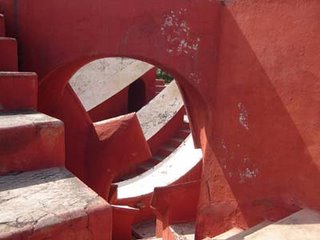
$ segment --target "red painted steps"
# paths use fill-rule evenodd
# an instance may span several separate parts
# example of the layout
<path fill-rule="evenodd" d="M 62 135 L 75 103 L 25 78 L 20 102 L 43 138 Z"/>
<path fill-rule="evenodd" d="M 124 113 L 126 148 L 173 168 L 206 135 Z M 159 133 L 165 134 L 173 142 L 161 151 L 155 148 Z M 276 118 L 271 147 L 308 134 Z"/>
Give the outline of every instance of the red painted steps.
<path fill-rule="evenodd" d="M 129 174 L 119 179 L 119 181 L 123 181 L 132 178 L 145 172 L 151 169 L 161 162 L 180 146 L 180 145 L 186 138 L 190 133 L 191 131 L 189 127 L 189 124 L 184 121 L 181 126 L 174 135 L 174 136 L 168 139 L 151 158 L 144 162 L 136 166 L 135 170 Z M 182 130 L 183 134 L 180 133 Z M 187 134 L 184 133 L 189 133 Z"/>
<path fill-rule="evenodd" d="M 63 168 L 52 168 L 9 175 L 0 177 L 0 207 L 1 211 L 0 218 L 0 239 L 32 239 L 36 240 L 45 239 L 93 239 L 98 240 L 111 239 L 111 231 L 112 211 L 111 206 L 83 183 L 79 179 Z"/>
<path fill-rule="evenodd" d="M 0 239 L 111 239 L 111 229 L 112 213 L 110 205 L 64 168 L 65 153 L 64 134 L 64 127 L 61 121 L 35 111 L 37 107 L 38 82 L 36 73 L 17 72 L 18 66 L 17 43 L 15 39 L 4 37 L 4 18 L 1 14 L 0 19 L 0 200 Z"/>
<path fill-rule="evenodd" d="M 0 37 L 4 37 L 5 35 L 5 20 L 4 15 L 0 14 Z"/>
<path fill-rule="evenodd" d="M 63 124 L 60 120 L 53 118 L 41 113 L 33 112 L 17 112 L 13 113 L 4 113 L 0 114 L 0 175 L 18 171 L 27 171 L 51 167 L 64 166 L 65 155 L 64 138 L 64 128 Z"/>
<path fill-rule="evenodd" d="M 163 160 L 176 150 L 176 148 L 180 146 L 180 145 L 186 138 L 190 133 L 190 129 L 186 130 L 186 126 L 184 123 L 179 130 L 178 128 L 178 130 L 174 136 L 169 139 L 168 140 L 168 141 L 161 146 L 156 154 L 151 158 L 147 161 L 138 166 L 136 171 L 136 175 L 138 175 L 154 167 Z M 180 131 L 188 132 L 188 135 L 183 135 L 183 137 L 181 137 Z"/>
<path fill-rule="evenodd" d="M 32 110 L 36 110 L 37 106 L 37 102 L 38 84 L 37 76 L 35 73 L 23 72 L 0 72 L 0 112 L 7 111 Z"/>
<path fill-rule="evenodd" d="M 17 71 L 18 69 L 18 63 L 17 44 L 16 39 L 12 38 L 2 37 L 0 37 L 0 51 L 1 55 L 0 60 L 0 71 Z"/>

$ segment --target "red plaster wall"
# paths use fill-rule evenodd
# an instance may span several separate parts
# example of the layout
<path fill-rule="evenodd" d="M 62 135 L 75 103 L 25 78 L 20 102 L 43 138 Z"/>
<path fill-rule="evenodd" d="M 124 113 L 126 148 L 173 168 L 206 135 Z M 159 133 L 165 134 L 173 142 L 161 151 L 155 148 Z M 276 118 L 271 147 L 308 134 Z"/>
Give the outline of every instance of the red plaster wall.
<path fill-rule="evenodd" d="M 127 108 L 128 110 L 128 88 L 126 88 L 97 106 L 88 112 L 93 122 L 99 121 L 118 116 L 123 115 L 128 113 Z"/>
<path fill-rule="evenodd" d="M 236 223 L 252 225 L 265 218 L 275 220 L 301 207 L 310 207 L 320 209 L 319 139 L 320 140 L 318 119 L 319 115 L 319 71 L 320 52 L 319 48 L 320 38 L 320 5 L 319 1 L 263 1 L 245 0 L 232 2 L 221 9 L 221 32 L 218 76 L 213 94 L 215 99 L 210 103 L 212 111 L 211 130 L 206 132 L 207 138 L 203 183 L 198 221 L 198 236 L 212 235 Z M 217 174 L 226 176 L 222 184 Z M 220 223 L 214 223 L 218 218 Z M 226 221 L 224 227 L 222 218 Z"/>
<path fill-rule="evenodd" d="M 62 115 L 67 113 L 60 97 L 72 73 L 85 63 L 95 58 L 109 56 L 125 56 L 134 57 L 157 65 L 177 77 L 183 94 L 197 144 L 201 144 L 204 154 L 203 176 L 198 213 L 197 238 L 215 234 L 235 225 L 245 226 L 254 224 L 265 218 L 276 219 L 300 207 L 308 206 L 319 209 L 320 190 L 319 157 L 319 73 L 319 24 L 320 4 L 318 0 L 292 0 L 288 1 L 270 0 L 235 0 L 223 5 L 216 1 L 195 0 L 163 1 L 155 3 L 147 0 L 127 1 L 123 0 L 115 1 L 95 0 L 93 5 L 89 0 L 69 1 L 65 0 L 47 1 L 26 0 L 17 2 L 18 20 L 14 20 L 7 8 L 2 9 L 8 17 L 9 33 L 18 33 L 22 69 L 36 71 L 42 80 L 40 87 L 40 104 L 43 111 Z M 11 0 L 0 0 L 0 6 L 6 6 Z M 184 39 L 191 48 L 184 49 Z"/>
<path fill-rule="evenodd" d="M 129 86 L 105 101 L 88 112 L 93 122 L 98 121 L 104 120 L 110 118 L 126 114 L 128 113 L 128 96 Z M 155 95 L 155 82 L 156 76 L 155 67 L 142 76 L 140 79 L 144 82 L 145 86 L 145 90 L 144 94 L 146 95 L 145 104 L 151 100 Z"/>

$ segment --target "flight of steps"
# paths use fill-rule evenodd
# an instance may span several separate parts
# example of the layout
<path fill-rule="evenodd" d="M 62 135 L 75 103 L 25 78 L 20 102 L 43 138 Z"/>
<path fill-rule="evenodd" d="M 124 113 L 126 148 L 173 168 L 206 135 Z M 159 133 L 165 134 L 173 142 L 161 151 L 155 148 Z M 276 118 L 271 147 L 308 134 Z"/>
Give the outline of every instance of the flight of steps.
<path fill-rule="evenodd" d="M 139 174 L 140 174 L 152 168 L 161 162 L 173 152 L 175 151 L 175 150 L 189 135 L 191 131 L 188 122 L 184 122 L 174 135 L 173 137 L 172 137 L 160 147 L 156 154 L 150 159 L 146 162 L 138 166 L 138 170 Z"/>
<path fill-rule="evenodd" d="M 33 73 L 18 72 L 18 64 L 17 43 L 15 39 L 5 37 L 5 17 L 0 14 L 0 145 L 0 239 L 78 239 L 111 239 L 111 209 L 108 203 L 101 198 L 77 178 L 64 168 L 65 153 L 64 138 L 64 127 L 61 121 L 36 111 L 37 107 L 38 84 L 37 75 Z"/>
<path fill-rule="evenodd" d="M 175 133 L 172 137 L 168 139 L 151 158 L 137 166 L 135 171 L 132 173 L 121 178 L 120 180 L 123 181 L 132 178 L 145 172 L 153 168 L 158 164 L 160 163 L 167 157 L 176 150 L 176 148 L 180 146 L 180 145 L 189 135 L 191 131 L 189 126 L 189 122 L 188 121 L 186 116 L 181 126 Z"/>
<path fill-rule="evenodd" d="M 238 228 L 234 228 L 219 235 L 212 238 L 205 238 L 208 240 L 320 240 L 320 213 L 314 210 L 307 209 L 303 209 L 287 217 L 275 222 L 265 221 L 253 227 L 246 230 Z M 194 240 L 194 229 L 195 227 L 194 223 L 185 223 L 183 224 L 179 224 L 171 225 L 169 229 L 170 229 L 172 239 L 183 240 Z"/>

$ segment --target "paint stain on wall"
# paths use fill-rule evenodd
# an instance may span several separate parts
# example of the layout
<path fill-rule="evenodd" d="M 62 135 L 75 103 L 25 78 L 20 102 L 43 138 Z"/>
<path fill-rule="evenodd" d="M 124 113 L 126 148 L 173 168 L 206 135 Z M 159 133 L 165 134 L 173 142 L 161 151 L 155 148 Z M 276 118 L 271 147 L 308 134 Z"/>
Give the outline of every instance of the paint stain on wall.
<path fill-rule="evenodd" d="M 259 171 L 257 170 L 259 169 L 254 169 L 246 168 L 244 171 L 239 174 L 240 179 L 240 183 L 247 182 L 245 181 L 253 179 L 257 177 Z"/>
<path fill-rule="evenodd" d="M 249 130 L 248 115 L 247 109 L 245 108 L 244 104 L 240 102 L 238 105 L 239 113 L 239 122 L 243 128 L 244 127 L 247 130 Z"/>
<path fill-rule="evenodd" d="M 163 23 L 161 27 L 161 34 L 165 37 L 170 46 L 165 50 L 169 53 L 182 54 L 189 54 L 193 55 L 198 51 L 201 40 L 198 36 L 193 36 L 190 32 L 190 28 L 188 22 L 184 19 L 187 13 L 187 9 L 183 8 L 177 11 L 172 11 L 164 16 Z"/>

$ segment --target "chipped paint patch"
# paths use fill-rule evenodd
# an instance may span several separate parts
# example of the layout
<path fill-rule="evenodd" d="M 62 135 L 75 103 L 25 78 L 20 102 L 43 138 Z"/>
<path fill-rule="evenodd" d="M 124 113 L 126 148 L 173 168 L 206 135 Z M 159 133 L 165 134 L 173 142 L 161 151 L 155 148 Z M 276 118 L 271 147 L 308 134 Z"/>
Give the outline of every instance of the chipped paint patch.
<path fill-rule="evenodd" d="M 238 105 L 238 108 L 240 112 L 239 115 L 239 121 L 242 126 L 247 130 L 249 130 L 248 115 L 247 109 L 245 108 L 244 104 L 240 102 Z"/>
<path fill-rule="evenodd" d="M 246 168 L 244 171 L 239 174 L 240 179 L 240 183 L 242 183 L 246 181 L 251 179 L 256 178 L 259 172 L 259 170 L 258 169 L 254 169 Z"/>
<path fill-rule="evenodd" d="M 198 51 L 201 40 L 200 37 L 192 36 L 190 32 L 190 28 L 188 22 L 184 19 L 188 9 L 183 8 L 177 11 L 172 11 L 164 16 L 164 20 L 161 29 L 161 33 L 166 39 L 170 46 L 166 51 L 169 53 L 184 54 L 193 54 Z"/>
<path fill-rule="evenodd" d="M 223 169 L 227 169 L 229 165 L 229 162 L 233 160 L 234 158 L 234 152 L 228 148 L 226 143 L 224 139 L 221 139 L 221 140 L 218 144 L 220 152 L 219 158 L 221 165 Z"/>
<path fill-rule="evenodd" d="M 224 153 L 228 153 L 228 149 L 225 143 L 224 139 L 222 139 L 221 142 L 222 149 L 226 152 Z"/>
<path fill-rule="evenodd" d="M 201 74 L 199 73 L 190 73 L 188 78 L 193 82 L 196 84 L 199 84 L 201 80 Z"/>

